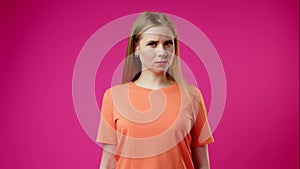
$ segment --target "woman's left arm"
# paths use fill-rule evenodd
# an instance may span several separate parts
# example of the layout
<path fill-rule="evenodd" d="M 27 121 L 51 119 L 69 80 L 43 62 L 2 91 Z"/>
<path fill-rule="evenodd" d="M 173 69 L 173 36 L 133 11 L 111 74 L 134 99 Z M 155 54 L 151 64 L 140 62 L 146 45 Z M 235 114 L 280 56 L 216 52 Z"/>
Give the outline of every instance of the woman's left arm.
<path fill-rule="evenodd" d="M 210 169 L 209 154 L 208 149 L 208 145 L 203 145 L 205 146 L 197 147 L 193 147 L 191 148 L 192 152 L 193 161 L 195 169 Z"/>

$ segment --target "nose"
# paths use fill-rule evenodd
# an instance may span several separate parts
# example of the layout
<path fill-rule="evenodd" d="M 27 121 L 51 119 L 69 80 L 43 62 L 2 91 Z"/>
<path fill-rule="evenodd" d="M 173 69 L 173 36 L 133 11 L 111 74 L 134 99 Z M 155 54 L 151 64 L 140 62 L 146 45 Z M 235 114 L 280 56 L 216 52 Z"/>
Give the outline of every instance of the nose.
<path fill-rule="evenodd" d="M 157 52 L 157 55 L 160 57 L 166 57 L 167 56 L 167 52 L 164 48 L 163 45 L 158 45 L 157 50 L 156 48 Z"/>

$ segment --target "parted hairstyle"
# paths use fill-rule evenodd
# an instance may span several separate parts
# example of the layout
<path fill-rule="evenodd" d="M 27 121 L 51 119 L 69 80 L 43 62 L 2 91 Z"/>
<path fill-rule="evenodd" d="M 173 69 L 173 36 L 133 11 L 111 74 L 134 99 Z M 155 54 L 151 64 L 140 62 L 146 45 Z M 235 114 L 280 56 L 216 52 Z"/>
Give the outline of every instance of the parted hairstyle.
<path fill-rule="evenodd" d="M 139 43 L 142 34 L 150 28 L 155 27 L 166 26 L 172 31 L 174 39 L 174 44 L 175 50 L 174 57 L 173 61 L 170 66 L 165 73 L 166 78 L 177 83 L 183 91 L 187 93 L 190 98 L 193 99 L 196 97 L 200 97 L 195 92 L 190 85 L 188 85 L 182 74 L 179 55 L 178 41 L 178 37 L 175 25 L 173 23 L 169 18 L 169 17 L 164 14 L 157 12 L 152 12 L 146 11 L 141 13 L 133 25 L 131 29 L 127 47 L 125 63 L 124 67 L 122 81 L 122 85 L 128 82 L 132 82 L 138 79 L 141 73 L 142 69 L 142 65 L 139 57 L 134 57 L 136 45 Z M 198 110 L 193 110 L 195 116 L 197 111 Z"/>
<path fill-rule="evenodd" d="M 136 44 L 138 44 L 141 38 L 141 36 L 144 32 L 153 27 L 165 26 L 169 28 L 172 32 L 174 37 L 174 44 L 175 50 L 173 62 L 172 62 L 165 75 L 166 75 L 167 79 L 177 82 L 180 85 L 187 85 L 183 77 L 180 65 L 179 52 L 176 28 L 172 21 L 165 15 L 161 13 L 157 12 L 144 12 L 140 14 L 140 15 L 133 25 L 131 29 L 126 52 L 126 56 L 124 68 L 123 73 L 122 83 L 126 83 L 132 81 L 134 81 L 138 79 L 140 75 L 142 70 L 142 66 L 139 57 L 134 57 L 135 50 Z"/>

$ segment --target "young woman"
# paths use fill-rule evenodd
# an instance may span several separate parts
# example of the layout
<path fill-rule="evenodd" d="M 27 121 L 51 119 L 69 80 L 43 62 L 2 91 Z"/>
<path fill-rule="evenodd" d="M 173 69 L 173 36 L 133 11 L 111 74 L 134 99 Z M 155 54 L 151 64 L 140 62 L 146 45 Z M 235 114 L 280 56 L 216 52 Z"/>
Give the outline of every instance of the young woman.
<path fill-rule="evenodd" d="M 207 144 L 214 142 L 207 120 L 206 110 L 201 92 L 197 88 L 187 84 L 183 77 L 181 72 L 177 37 L 177 33 L 174 25 L 168 17 L 160 13 L 152 12 L 145 12 L 141 14 L 132 27 L 129 39 L 123 74 L 122 84 L 107 89 L 104 95 L 101 110 L 101 118 L 98 133 L 97 142 L 103 143 L 103 153 L 100 168 L 103 169 L 210 169 L 209 157 Z"/>

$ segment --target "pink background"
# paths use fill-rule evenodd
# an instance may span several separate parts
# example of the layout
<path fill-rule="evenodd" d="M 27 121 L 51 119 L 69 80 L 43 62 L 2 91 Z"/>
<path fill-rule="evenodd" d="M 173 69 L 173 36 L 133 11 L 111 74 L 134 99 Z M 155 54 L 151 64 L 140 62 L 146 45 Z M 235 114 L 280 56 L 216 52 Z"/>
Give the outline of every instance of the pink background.
<path fill-rule="evenodd" d="M 214 135 L 216 142 L 209 146 L 212 169 L 295 169 L 299 168 L 299 41 L 299 2 L 295 0 L 285 0 L 219 1 L 139 1 L 121 2 L 109 1 L 105 2 L 93 1 L 89 2 L 57 1 L 46 2 L 38 1 L 29 3 L 24 1 L 0 2 L 1 20 L 0 59 L 1 83 L 1 104 L 0 111 L 1 147 L 0 168 L 49 169 L 63 169 L 67 168 L 78 169 L 94 169 L 98 168 L 102 150 L 90 139 L 82 128 L 77 118 L 72 99 L 72 78 L 74 66 L 79 52 L 89 37 L 96 31 L 109 22 L 120 17 L 145 10 L 155 10 L 179 16 L 193 23 L 205 33 L 214 45 L 221 58 L 225 70 L 227 82 L 227 97 L 225 110 L 221 121 Z M 204 68 L 200 64 L 199 71 L 195 74 L 209 106 L 210 100 L 210 87 L 209 80 Z M 97 75 L 96 84 L 97 99 L 101 103 L 101 95 L 103 90 L 110 85 L 110 81 L 101 81 L 101 77 L 106 75 L 102 70 L 112 70 L 112 66 L 101 64 Z M 108 55 L 118 54 L 123 57 L 125 43 L 121 42 L 115 47 L 121 51 L 112 50 Z M 181 55 L 191 62 L 193 57 L 189 60 L 187 54 L 193 53 L 183 44 Z"/>

